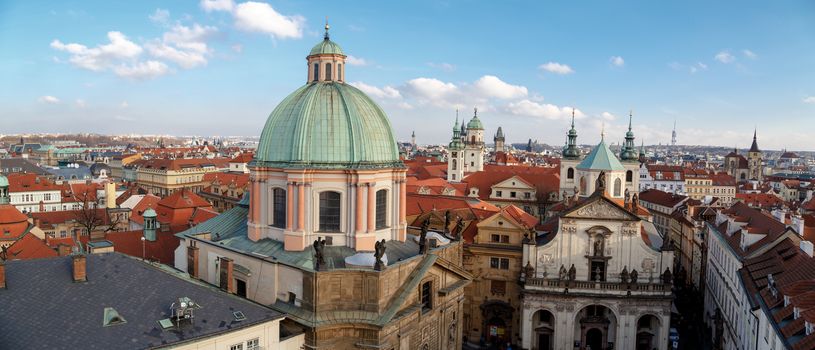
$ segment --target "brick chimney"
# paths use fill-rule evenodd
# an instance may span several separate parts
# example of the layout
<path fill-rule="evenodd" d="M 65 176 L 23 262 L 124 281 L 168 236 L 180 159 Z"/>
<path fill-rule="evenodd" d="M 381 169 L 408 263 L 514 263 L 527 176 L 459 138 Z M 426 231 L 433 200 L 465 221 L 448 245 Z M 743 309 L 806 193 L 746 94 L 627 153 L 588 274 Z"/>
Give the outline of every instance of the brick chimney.
<path fill-rule="evenodd" d="M 227 257 L 220 257 L 220 287 L 221 289 L 230 293 L 235 293 L 235 285 L 233 275 L 234 265 L 234 261 Z"/>
<path fill-rule="evenodd" d="M 71 254 L 72 250 L 71 246 L 69 245 L 60 243 L 57 248 L 58 255 L 61 256 L 66 256 Z"/>
<path fill-rule="evenodd" d="M 190 246 L 187 247 L 187 272 L 194 278 L 199 278 L 198 260 L 199 262 L 199 248 L 195 245 L 195 241 L 192 241 Z"/>
<path fill-rule="evenodd" d="M 87 282 L 86 273 L 86 256 L 83 254 L 72 255 L 72 260 L 73 282 Z"/>
<path fill-rule="evenodd" d="M 6 289 L 5 269 L 5 262 L 2 260 L 0 260 L 0 289 Z"/>

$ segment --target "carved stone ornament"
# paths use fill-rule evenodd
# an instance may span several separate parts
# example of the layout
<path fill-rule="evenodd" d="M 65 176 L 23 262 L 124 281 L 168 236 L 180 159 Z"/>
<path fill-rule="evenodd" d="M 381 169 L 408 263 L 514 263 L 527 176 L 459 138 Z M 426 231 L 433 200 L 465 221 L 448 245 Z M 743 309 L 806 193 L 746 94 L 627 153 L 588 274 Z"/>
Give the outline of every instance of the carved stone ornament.
<path fill-rule="evenodd" d="M 631 218 L 627 214 L 611 204 L 604 201 L 598 200 L 581 208 L 574 212 L 567 215 L 572 217 L 589 218 L 594 219 L 598 218 L 609 219 L 618 219 L 623 220 Z"/>
<path fill-rule="evenodd" d="M 573 234 L 574 233 L 577 231 L 577 227 L 573 225 L 565 225 L 565 223 L 562 227 L 562 231 L 565 233 Z"/>

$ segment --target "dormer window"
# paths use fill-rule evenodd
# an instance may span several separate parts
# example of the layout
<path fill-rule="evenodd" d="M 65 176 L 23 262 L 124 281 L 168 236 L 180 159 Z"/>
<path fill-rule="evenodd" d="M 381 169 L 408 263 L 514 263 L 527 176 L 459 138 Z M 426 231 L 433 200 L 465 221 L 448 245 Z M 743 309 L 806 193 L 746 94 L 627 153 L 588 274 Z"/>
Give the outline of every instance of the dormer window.
<path fill-rule="evenodd" d="M 805 322 L 805 327 L 806 335 L 808 336 L 814 333 L 815 333 L 815 325 L 811 323 L 807 322 Z"/>
<path fill-rule="evenodd" d="M 789 296 L 785 295 L 784 298 L 784 307 L 788 306 L 790 302 L 790 300 Z"/>
<path fill-rule="evenodd" d="M 793 319 L 798 319 L 800 316 L 800 309 L 798 307 L 794 307 L 793 310 Z"/>

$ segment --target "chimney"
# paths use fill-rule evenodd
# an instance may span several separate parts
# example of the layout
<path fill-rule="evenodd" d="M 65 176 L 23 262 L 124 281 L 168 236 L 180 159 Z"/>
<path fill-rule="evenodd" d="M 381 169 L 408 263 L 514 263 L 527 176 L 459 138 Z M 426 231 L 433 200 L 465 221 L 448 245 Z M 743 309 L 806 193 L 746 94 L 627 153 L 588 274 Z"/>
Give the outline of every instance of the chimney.
<path fill-rule="evenodd" d="M 5 269 L 5 262 L 2 260 L 0 260 L 0 289 L 6 289 Z"/>
<path fill-rule="evenodd" d="M 220 287 L 221 289 L 230 293 L 235 293 L 235 285 L 233 277 L 234 264 L 233 260 L 227 257 L 220 257 Z"/>
<path fill-rule="evenodd" d="M 188 274 L 195 278 L 199 277 L 198 267 L 199 253 L 199 248 L 195 245 L 195 241 L 192 241 L 190 246 L 187 247 L 187 270 Z"/>
<path fill-rule="evenodd" d="M 804 233 L 804 221 L 802 217 L 798 215 L 794 215 L 792 218 L 790 226 L 801 236 L 803 237 Z"/>
<path fill-rule="evenodd" d="M 785 220 L 785 213 L 783 210 L 779 209 L 774 209 L 772 212 L 773 217 L 778 221 L 784 224 L 786 223 Z"/>
<path fill-rule="evenodd" d="M 86 256 L 83 254 L 77 254 L 72 256 L 73 276 L 73 282 L 87 282 L 86 273 Z"/>
<path fill-rule="evenodd" d="M 800 249 L 807 254 L 810 258 L 813 257 L 813 243 L 809 241 L 803 240 L 800 243 Z"/>

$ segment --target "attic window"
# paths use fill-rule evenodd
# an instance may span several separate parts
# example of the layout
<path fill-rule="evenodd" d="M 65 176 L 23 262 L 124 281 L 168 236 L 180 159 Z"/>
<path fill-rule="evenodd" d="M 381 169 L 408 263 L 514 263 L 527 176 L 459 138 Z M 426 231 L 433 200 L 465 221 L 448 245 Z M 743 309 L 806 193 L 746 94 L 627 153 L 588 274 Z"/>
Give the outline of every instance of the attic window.
<path fill-rule="evenodd" d="M 127 322 L 115 309 L 110 307 L 105 307 L 103 315 L 103 327 L 114 326 L 127 323 Z"/>
<path fill-rule="evenodd" d="M 236 321 L 242 321 L 246 320 L 246 318 L 243 312 L 241 311 L 236 311 L 232 313 Z"/>

